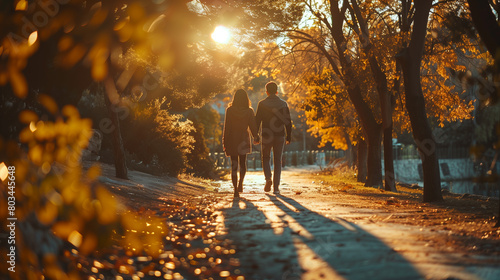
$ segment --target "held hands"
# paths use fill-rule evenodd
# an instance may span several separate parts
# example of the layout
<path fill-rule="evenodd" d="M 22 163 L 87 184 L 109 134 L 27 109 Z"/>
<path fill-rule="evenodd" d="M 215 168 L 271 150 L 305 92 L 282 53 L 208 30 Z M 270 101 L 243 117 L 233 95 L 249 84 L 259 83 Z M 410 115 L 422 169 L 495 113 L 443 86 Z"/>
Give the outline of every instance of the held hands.
<path fill-rule="evenodd" d="M 254 145 L 256 145 L 260 144 L 260 141 L 257 139 L 256 138 L 253 142 Z M 289 145 L 291 142 L 287 140 L 286 143 L 286 145 Z"/>
<path fill-rule="evenodd" d="M 261 144 L 260 143 L 260 137 L 258 136 L 254 138 L 253 143 L 255 145 Z"/>

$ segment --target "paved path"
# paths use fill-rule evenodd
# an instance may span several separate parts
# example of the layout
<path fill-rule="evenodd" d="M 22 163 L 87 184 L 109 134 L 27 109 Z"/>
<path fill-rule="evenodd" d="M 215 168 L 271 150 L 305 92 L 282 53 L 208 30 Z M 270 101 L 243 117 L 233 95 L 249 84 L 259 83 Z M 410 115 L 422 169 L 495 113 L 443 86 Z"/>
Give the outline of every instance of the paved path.
<path fill-rule="evenodd" d="M 445 234 L 418 227 L 401 225 L 393 223 L 370 223 L 356 218 L 374 215 L 391 217 L 392 213 L 388 213 L 381 210 L 362 209 L 340 206 L 337 202 L 318 192 L 314 183 L 300 174 L 305 170 L 295 169 L 288 169 L 283 172 L 281 190 L 281 196 L 263 192 L 264 179 L 261 172 L 248 172 L 245 181 L 244 190 L 239 200 L 232 200 L 232 187 L 228 181 L 220 182 L 219 192 L 228 192 L 227 196 L 219 203 L 218 228 L 220 234 L 226 234 L 226 238 L 231 240 L 238 250 L 236 256 L 241 264 L 240 269 L 247 279 L 263 280 L 268 279 L 412 279 L 500 279 L 500 258 L 457 254 L 451 250 L 444 252 L 436 250 L 425 238 L 432 234 Z"/>

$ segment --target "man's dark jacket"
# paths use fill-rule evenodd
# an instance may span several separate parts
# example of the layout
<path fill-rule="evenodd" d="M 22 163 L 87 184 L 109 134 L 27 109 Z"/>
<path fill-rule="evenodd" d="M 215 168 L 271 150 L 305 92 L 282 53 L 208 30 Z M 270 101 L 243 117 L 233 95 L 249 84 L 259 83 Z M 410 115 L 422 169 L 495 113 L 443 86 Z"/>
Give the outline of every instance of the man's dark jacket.
<path fill-rule="evenodd" d="M 270 94 L 268 97 L 260 101 L 258 104 L 256 115 L 257 129 L 259 129 L 262 123 L 262 141 L 269 139 L 271 135 L 276 136 L 286 136 L 286 141 L 291 141 L 292 124 L 288 104 L 283 100 L 274 94 Z"/>

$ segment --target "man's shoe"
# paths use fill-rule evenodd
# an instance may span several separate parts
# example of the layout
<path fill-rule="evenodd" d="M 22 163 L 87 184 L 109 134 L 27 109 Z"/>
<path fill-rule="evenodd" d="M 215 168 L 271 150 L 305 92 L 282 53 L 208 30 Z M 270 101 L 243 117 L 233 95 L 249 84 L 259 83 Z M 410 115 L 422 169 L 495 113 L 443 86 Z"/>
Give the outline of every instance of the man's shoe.
<path fill-rule="evenodd" d="M 279 195 L 280 193 L 280 191 L 278 190 L 274 190 L 274 192 L 272 192 L 276 195 Z"/>
<path fill-rule="evenodd" d="M 269 192 L 271 189 L 272 184 L 272 180 L 266 180 L 266 182 L 264 190 L 265 192 Z"/>

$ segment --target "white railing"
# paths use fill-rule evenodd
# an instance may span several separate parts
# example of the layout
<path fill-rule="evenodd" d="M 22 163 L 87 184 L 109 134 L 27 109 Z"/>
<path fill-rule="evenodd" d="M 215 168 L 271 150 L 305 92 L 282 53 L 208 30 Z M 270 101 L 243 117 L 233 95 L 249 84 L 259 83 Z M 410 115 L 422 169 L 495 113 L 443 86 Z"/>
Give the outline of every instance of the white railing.
<path fill-rule="evenodd" d="M 324 166 L 333 159 L 344 157 L 346 151 L 340 150 L 333 150 L 329 151 L 319 150 L 315 150 L 311 151 L 285 151 L 283 155 L 282 162 L 283 167 L 290 166 L 294 166 L 317 165 Z M 261 153 L 257 151 L 247 155 L 247 169 L 252 170 L 257 170 L 262 169 Z M 224 153 L 211 153 L 210 155 L 214 161 L 217 169 L 230 169 L 230 158 L 226 157 Z"/>

